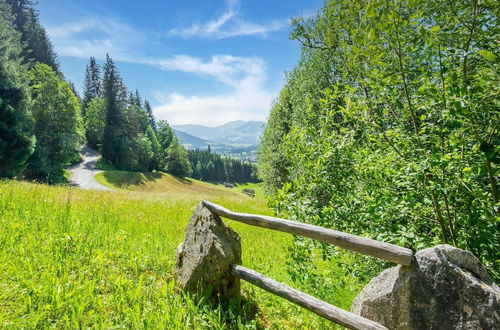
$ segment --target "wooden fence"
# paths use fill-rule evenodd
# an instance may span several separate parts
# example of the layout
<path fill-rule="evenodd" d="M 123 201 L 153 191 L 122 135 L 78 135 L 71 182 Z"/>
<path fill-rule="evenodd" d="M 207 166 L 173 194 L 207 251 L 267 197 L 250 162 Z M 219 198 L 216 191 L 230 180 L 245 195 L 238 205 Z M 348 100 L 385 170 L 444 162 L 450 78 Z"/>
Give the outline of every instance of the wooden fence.
<path fill-rule="evenodd" d="M 413 256 L 412 250 L 391 244 L 341 232 L 313 225 L 267 216 L 233 212 L 219 205 L 203 200 L 203 205 L 215 215 L 251 225 L 316 239 L 328 243 L 353 251 L 406 266 L 411 264 Z M 299 305 L 331 321 L 352 329 L 385 329 L 387 328 L 375 322 L 341 309 L 269 278 L 252 270 L 239 265 L 232 265 L 231 271 L 234 276 L 253 284 L 263 289 Z"/>

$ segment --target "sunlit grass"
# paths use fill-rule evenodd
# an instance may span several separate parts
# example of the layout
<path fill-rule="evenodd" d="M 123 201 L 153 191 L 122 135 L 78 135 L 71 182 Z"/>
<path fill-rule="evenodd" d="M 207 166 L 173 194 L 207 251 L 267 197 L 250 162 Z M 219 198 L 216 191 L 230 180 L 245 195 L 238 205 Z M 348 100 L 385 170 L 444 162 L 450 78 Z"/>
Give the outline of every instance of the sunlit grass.
<path fill-rule="evenodd" d="M 185 227 L 196 205 L 204 198 L 236 211 L 272 215 L 263 197 L 251 198 L 234 190 L 193 180 L 185 181 L 165 174 L 154 179 L 127 186 L 127 189 L 108 192 L 86 191 L 70 187 L 55 187 L 11 181 L 0 181 L 0 327 L 24 328 L 47 327 L 67 328 L 96 327 L 155 328 L 159 327 L 184 328 L 299 327 L 321 328 L 331 325 L 313 314 L 248 284 L 243 284 L 244 294 L 250 301 L 233 304 L 229 309 L 218 309 L 206 305 L 196 306 L 191 299 L 174 294 L 172 274 L 176 247 L 183 239 Z M 227 221 L 242 237 L 244 265 L 293 286 L 286 269 L 286 251 L 292 236 L 234 222 Z M 356 279 L 339 272 L 339 279 L 333 279 L 330 300 L 347 309 L 360 286 Z M 327 269 L 332 265 L 319 265 Z M 345 290 L 338 292 L 345 285 Z"/>

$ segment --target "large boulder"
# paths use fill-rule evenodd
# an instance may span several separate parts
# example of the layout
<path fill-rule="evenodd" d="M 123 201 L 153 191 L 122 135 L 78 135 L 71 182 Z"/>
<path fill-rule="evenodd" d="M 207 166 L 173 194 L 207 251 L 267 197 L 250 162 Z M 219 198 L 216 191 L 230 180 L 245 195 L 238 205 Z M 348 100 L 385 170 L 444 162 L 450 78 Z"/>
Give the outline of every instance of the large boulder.
<path fill-rule="evenodd" d="M 213 214 L 200 203 L 191 218 L 185 232 L 184 242 L 180 244 L 177 250 L 177 258 L 174 276 L 177 290 L 187 292 L 198 298 L 208 295 L 212 302 L 227 301 L 230 297 L 239 294 L 240 285 L 239 279 L 232 276 L 230 268 L 231 264 L 241 264 L 241 245 L 239 235 L 224 223 L 219 216 Z"/>
<path fill-rule="evenodd" d="M 380 323 L 391 329 L 500 329 L 500 289 L 492 280 L 484 267 L 471 252 L 458 249 L 448 245 L 440 245 L 417 252 L 413 263 L 410 267 L 398 266 L 386 270 L 368 284 L 356 298 L 352 305 L 351 312 Z"/>

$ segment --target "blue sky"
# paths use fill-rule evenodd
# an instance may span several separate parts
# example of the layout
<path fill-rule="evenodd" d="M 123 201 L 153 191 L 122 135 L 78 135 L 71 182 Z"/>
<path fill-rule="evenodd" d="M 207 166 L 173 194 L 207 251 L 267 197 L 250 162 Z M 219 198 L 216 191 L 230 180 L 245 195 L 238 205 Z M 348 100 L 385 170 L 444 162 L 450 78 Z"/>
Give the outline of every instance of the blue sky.
<path fill-rule="evenodd" d="M 289 40 L 289 22 L 292 17 L 313 15 L 321 6 L 324 0 L 183 0 L 135 0 L 39 0 L 40 17 L 49 34 L 58 54 L 64 74 L 81 92 L 85 67 L 90 56 L 95 56 L 101 64 L 107 52 L 116 61 L 126 84 L 132 90 L 138 89 L 143 97 L 151 101 L 157 119 L 165 119 L 174 124 L 196 123 L 213 126 L 234 120 L 266 120 L 272 102 L 283 85 L 285 72 L 293 68 L 300 56 L 299 42 Z"/>

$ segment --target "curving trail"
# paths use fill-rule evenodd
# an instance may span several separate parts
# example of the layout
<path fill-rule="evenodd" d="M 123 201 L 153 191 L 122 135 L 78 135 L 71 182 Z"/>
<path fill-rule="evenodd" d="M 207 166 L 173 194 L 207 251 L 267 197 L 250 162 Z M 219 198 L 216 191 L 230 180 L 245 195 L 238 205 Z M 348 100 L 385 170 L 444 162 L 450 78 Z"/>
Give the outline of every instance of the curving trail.
<path fill-rule="evenodd" d="M 107 187 L 98 182 L 95 178 L 96 174 L 103 171 L 95 169 L 96 163 L 100 156 L 97 151 L 87 146 L 85 146 L 82 151 L 83 161 L 80 163 L 74 165 L 69 168 L 72 172 L 70 183 L 83 189 L 100 190 L 114 190 Z"/>

